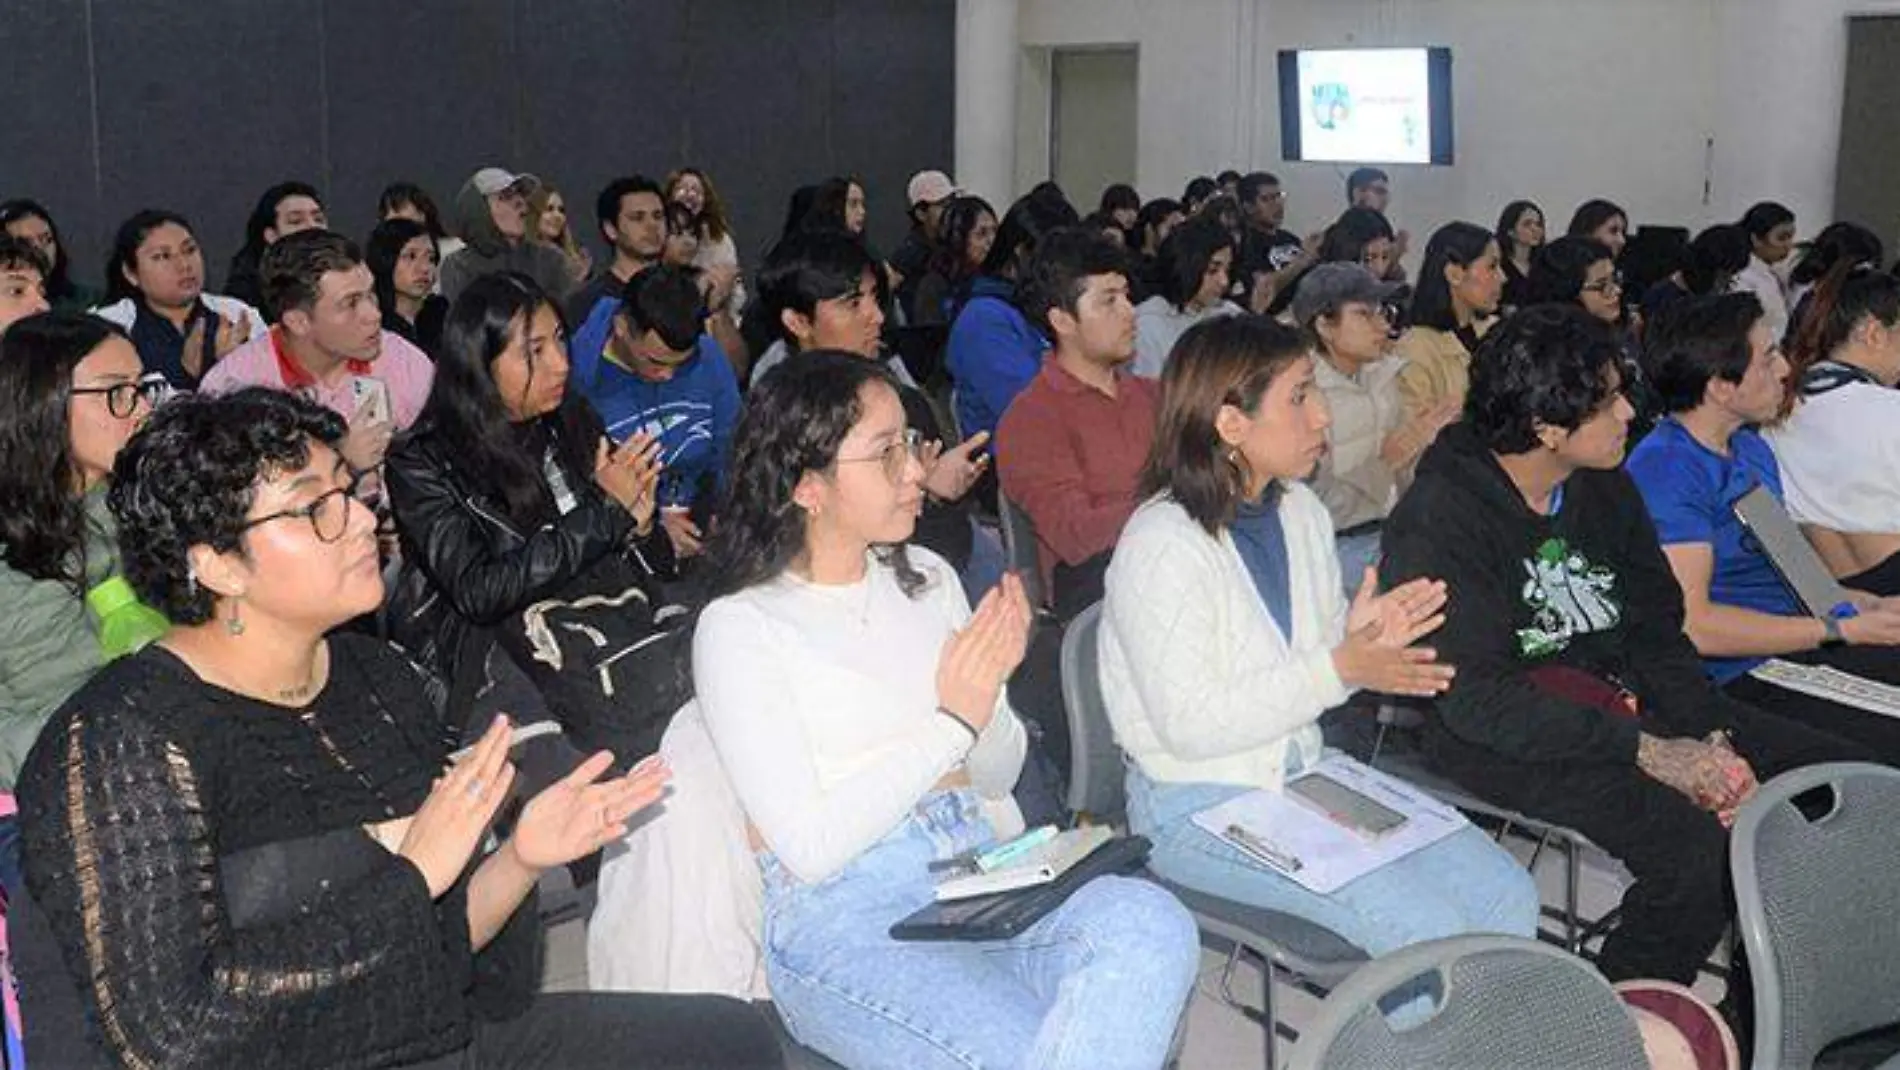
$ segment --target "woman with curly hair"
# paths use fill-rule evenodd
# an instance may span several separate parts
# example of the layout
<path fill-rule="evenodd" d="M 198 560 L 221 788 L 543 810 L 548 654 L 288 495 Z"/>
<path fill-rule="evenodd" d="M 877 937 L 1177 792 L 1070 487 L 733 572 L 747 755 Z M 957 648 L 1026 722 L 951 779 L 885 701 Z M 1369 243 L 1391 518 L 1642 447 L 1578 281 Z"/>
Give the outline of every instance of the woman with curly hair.
<path fill-rule="evenodd" d="M 603 779 L 614 756 L 601 751 L 525 803 L 507 831 L 489 831 L 514 782 L 507 718 L 497 716 L 468 753 L 459 756 L 413 665 L 388 645 L 332 628 L 378 606 L 383 593 L 372 514 L 350 494 L 355 479 L 336 448 L 346 428 L 335 413 L 288 393 L 254 388 L 167 404 L 119 456 L 110 497 L 131 586 L 177 624 L 164 640 L 103 670 L 57 714 L 29 756 L 19 790 L 29 883 L 87 1013 L 93 1050 L 124 1066 L 207 1067 L 658 1067 L 779 1065 L 777 1046 L 752 1008 L 715 998 L 538 993 L 541 925 L 532 894 L 541 871 L 596 852 L 662 793 L 669 772 L 658 762 Z"/>
<path fill-rule="evenodd" d="M 724 307 L 736 324 L 747 300 L 743 283 L 738 280 L 741 267 L 726 207 L 709 177 L 696 167 L 685 167 L 668 174 L 664 186 L 664 198 L 667 204 L 681 206 L 689 213 L 699 240 L 692 265 L 704 272 L 722 277 L 728 272 L 733 278 L 729 297 Z"/>

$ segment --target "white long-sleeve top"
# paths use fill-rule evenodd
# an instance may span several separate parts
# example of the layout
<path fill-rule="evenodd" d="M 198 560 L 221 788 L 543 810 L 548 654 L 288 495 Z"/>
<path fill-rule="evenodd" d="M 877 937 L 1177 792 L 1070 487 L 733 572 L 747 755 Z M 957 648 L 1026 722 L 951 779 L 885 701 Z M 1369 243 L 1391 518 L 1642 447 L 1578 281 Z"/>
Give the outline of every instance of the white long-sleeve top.
<path fill-rule="evenodd" d="M 700 615 L 693 655 L 697 699 L 717 752 L 744 810 L 768 848 L 800 880 L 814 883 L 833 875 L 896 827 L 941 777 L 965 765 L 974 789 L 989 799 L 1007 799 L 1020 770 L 1027 744 L 1023 728 L 1003 696 L 979 741 L 937 709 L 936 671 L 945 642 L 971 615 L 956 573 L 939 557 L 913 545 L 906 552 L 929 586 L 914 599 L 901 591 L 892 568 L 871 556 L 863 580 L 847 586 L 818 586 L 789 574 L 714 601 Z"/>
<path fill-rule="evenodd" d="M 1118 745 L 1154 780 L 1232 784 L 1279 790 L 1289 747 L 1298 747 L 1304 760 L 1318 758 L 1322 745 L 1317 719 L 1350 695 L 1334 667 L 1330 651 L 1343 639 L 1346 616 L 1330 519 L 1318 497 L 1305 484 L 1285 484 L 1280 507 L 1289 560 L 1292 636 L 1284 635 L 1271 616 L 1228 531 L 1212 537 L 1170 498 L 1161 495 L 1143 504 L 1125 526 L 1106 575 L 1103 617 L 1098 639 L 1104 699 Z"/>

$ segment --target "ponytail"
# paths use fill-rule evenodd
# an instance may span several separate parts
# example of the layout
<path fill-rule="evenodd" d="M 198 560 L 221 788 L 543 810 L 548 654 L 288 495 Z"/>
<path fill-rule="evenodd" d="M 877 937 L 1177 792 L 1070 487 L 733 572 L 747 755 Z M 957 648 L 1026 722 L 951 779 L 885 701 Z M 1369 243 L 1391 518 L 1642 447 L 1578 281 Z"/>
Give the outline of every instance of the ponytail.
<path fill-rule="evenodd" d="M 1800 304 L 1787 335 L 1786 356 L 1790 365 L 1790 389 L 1784 402 L 1783 417 L 1789 411 L 1805 377 L 1814 366 L 1828 359 L 1847 342 L 1864 317 L 1871 316 L 1889 328 L 1900 323 L 1900 280 L 1844 259 L 1835 263 Z"/>

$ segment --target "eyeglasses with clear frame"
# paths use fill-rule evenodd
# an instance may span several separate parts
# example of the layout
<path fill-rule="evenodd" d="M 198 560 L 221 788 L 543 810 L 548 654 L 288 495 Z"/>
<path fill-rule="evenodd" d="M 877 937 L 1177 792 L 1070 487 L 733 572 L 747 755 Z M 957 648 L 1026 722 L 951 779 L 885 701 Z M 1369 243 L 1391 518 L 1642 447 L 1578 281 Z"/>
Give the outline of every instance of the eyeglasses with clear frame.
<path fill-rule="evenodd" d="M 908 461 L 915 459 L 921 463 L 923 443 L 922 434 L 915 429 L 906 429 L 903 433 L 874 454 L 860 457 L 838 457 L 837 464 L 874 462 L 882 464 L 885 474 L 892 484 L 901 486 Z"/>

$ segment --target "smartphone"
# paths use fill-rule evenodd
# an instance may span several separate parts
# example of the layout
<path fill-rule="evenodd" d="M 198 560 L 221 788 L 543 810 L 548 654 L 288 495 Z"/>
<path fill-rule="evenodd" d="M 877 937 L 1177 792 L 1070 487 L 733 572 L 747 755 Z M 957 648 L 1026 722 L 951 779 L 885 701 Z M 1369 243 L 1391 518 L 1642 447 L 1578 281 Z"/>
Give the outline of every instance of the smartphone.
<path fill-rule="evenodd" d="M 357 375 L 352 378 L 352 392 L 355 412 L 351 419 L 353 423 L 360 421 L 363 426 L 391 422 L 392 406 L 387 382 L 373 377 Z"/>
<path fill-rule="evenodd" d="M 1287 793 L 1347 829 L 1367 838 L 1378 838 L 1397 829 L 1408 820 L 1407 816 L 1336 780 L 1319 773 L 1308 773 L 1289 781 L 1286 786 Z"/>

